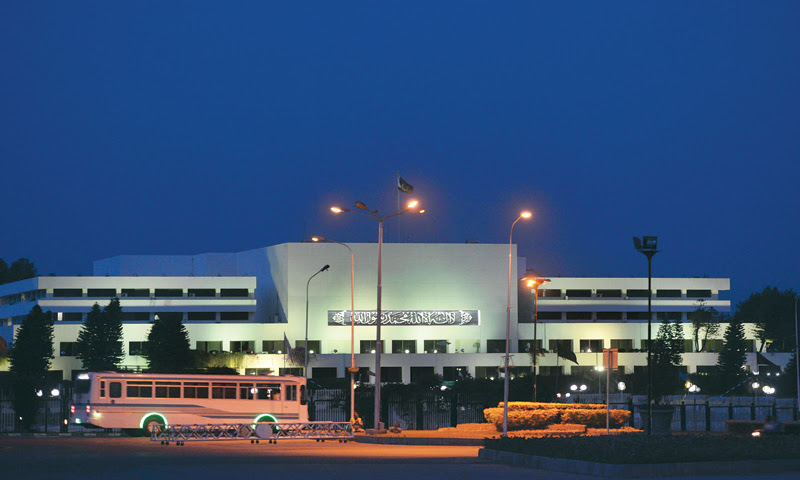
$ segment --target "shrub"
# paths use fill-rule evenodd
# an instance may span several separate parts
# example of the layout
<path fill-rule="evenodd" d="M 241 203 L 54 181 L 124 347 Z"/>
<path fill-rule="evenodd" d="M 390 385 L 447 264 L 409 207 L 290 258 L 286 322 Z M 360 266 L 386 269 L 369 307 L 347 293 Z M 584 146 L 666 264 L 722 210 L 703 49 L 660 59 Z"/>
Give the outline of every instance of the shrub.
<path fill-rule="evenodd" d="M 509 411 L 516 410 L 546 410 L 555 409 L 559 410 L 580 409 L 592 409 L 605 410 L 605 404 L 572 404 L 554 403 L 532 402 L 509 402 Z M 505 402 L 499 402 L 498 408 L 503 408 Z"/>
<path fill-rule="evenodd" d="M 543 429 L 550 425 L 565 423 L 578 424 L 593 428 L 603 428 L 606 424 L 606 414 L 605 405 L 594 404 L 590 405 L 574 404 L 557 404 L 526 402 L 509 402 L 507 426 L 509 430 L 520 430 Z M 503 411 L 502 401 L 497 408 L 488 408 L 483 411 L 486 421 L 495 425 L 498 431 L 502 431 Z M 619 428 L 630 421 L 631 412 L 624 410 L 611 410 L 609 414 L 609 425 L 614 428 Z"/>
<path fill-rule="evenodd" d="M 564 423 L 571 423 L 585 425 L 590 428 L 602 428 L 606 426 L 606 411 L 593 409 L 571 409 L 563 412 L 562 419 Z M 631 417 L 631 412 L 626 410 L 609 410 L 609 426 L 612 428 L 619 428 L 628 423 Z"/>

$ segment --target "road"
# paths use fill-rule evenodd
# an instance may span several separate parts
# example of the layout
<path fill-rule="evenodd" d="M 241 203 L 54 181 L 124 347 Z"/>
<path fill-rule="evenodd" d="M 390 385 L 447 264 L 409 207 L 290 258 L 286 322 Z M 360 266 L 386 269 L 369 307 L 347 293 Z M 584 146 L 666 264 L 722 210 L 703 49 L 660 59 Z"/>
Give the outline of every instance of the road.
<path fill-rule="evenodd" d="M 290 440 L 274 445 L 263 442 L 257 445 L 241 442 L 188 443 L 184 446 L 163 446 L 146 438 L 0 438 L 0 477 L 11 479 L 140 479 L 144 478 L 197 479 L 254 479 L 351 480 L 361 478 L 400 480 L 440 480 L 454 478 L 460 480 L 483 480 L 496 478 L 506 480 L 588 480 L 596 477 L 550 472 L 483 463 L 477 459 L 478 447 L 375 445 L 371 444 L 327 442 L 319 443 L 312 440 Z M 796 474 L 740 477 L 755 480 L 798 478 Z"/>

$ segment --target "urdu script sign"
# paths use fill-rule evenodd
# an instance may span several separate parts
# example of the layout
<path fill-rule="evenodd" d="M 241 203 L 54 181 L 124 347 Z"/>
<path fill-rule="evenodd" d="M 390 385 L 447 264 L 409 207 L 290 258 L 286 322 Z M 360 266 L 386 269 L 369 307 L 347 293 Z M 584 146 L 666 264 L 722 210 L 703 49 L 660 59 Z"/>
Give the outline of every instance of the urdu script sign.
<path fill-rule="evenodd" d="M 381 325 L 437 326 L 476 326 L 480 324 L 479 310 L 416 310 L 412 311 L 396 310 L 381 311 Z M 347 310 L 328 310 L 328 325 L 351 326 L 351 312 Z M 377 311 L 354 311 L 354 325 L 361 326 L 376 325 Z"/>

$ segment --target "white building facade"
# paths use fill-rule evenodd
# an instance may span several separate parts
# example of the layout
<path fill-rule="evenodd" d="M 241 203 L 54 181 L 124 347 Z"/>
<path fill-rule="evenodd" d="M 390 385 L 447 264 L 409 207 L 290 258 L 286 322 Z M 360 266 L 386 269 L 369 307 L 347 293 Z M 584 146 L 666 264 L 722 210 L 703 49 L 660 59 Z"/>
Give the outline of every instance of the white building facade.
<path fill-rule="evenodd" d="M 303 345 L 307 334 L 310 354 L 309 373 L 312 378 L 344 377 L 350 364 L 351 342 L 355 347 L 355 364 L 365 372 L 375 366 L 378 248 L 376 244 L 350 244 L 356 269 L 352 273 L 350 251 L 336 243 L 288 243 L 239 253 L 186 256 L 122 256 L 96 261 L 93 277 L 40 277 L 0 286 L 0 336 L 8 340 L 35 303 L 56 314 L 54 369 L 68 379 L 82 368 L 74 353 L 74 345 L 83 322 L 94 302 L 104 307 L 114 296 L 119 297 L 124 314 L 125 365 L 136 368 L 147 366 L 141 354 L 151 323 L 156 315 L 178 315 L 185 322 L 193 349 L 241 352 L 240 373 L 272 372 L 302 374 L 302 365 L 291 364 L 285 354 L 284 337 L 294 346 Z M 411 382 L 418 375 L 439 374 L 451 381 L 467 372 L 476 377 L 494 377 L 503 361 L 509 291 L 509 244 L 384 244 L 382 263 L 382 381 Z M 620 349 L 619 365 L 628 373 L 646 365 L 647 311 L 647 278 L 550 278 L 538 297 L 537 340 L 550 351 L 555 341 L 566 342 L 576 354 L 579 366 L 548 353 L 538 361 L 540 375 L 573 373 L 599 364 L 597 352 L 607 347 Z M 701 305 L 728 312 L 731 304 L 723 296 L 730 288 L 729 278 L 652 278 L 653 339 L 663 315 L 686 322 L 686 315 Z M 525 276 L 526 260 L 516 256 L 516 246 L 512 246 L 510 346 L 513 366 L 529 370 L 534 331 L 532 312 L 528 307 L 518 316 L 518 279 Z M 716 364 L 716 353 L 694 353 L 689 342 L 683 363 L 691 373 Z M 356 327 L 351 329 L 351 273 L 355 276 L 354 296 Z M 529 289 L 522 290 L 523 304 L 533 299 Z M 752 325 L 746 325 L 747 339 L 754 339 Z M 691 324 L 684 324 L 685 336 L 690 340 Z M 755 370 L 755 352 L 747 357 Z"/>

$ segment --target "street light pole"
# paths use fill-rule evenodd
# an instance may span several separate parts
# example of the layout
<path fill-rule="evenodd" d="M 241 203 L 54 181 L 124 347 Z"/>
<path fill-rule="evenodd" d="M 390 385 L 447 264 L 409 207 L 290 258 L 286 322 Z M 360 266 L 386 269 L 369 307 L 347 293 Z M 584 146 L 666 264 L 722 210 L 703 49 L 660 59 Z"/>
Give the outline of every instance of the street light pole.
<path fill-rule="evenodd" d="M 352 250 L 348 245 L 331 239 L 319 236 L 321 237 L 312 237 L 313 242 L 325 241 L 342 245 L 349 250 L 351 257 L 351 363 L 348 370 L 350 373 L 350 418 L 354 420 L 354 375 L 359 370 L 355 367 L 354 356 L 354 255 Z"/>
<path fill-rule="evenodd" d="M 375 390 L 374 419 L 374 430 L 380 430 L 380 396 L 381 374 L 380 368 L 381 364 L 381 328 L 382 314 L 381 310 L 382 290 L 382 260 L 383 238 L 383 221 L 409 212 L 420 213 L 424 213 L 425 210 L 419 210 L 415 209 L 418 203 L 415 199 L 409 203 L 406 207 L 387 216 L 381 217 L 378 210 L 369 210 L 364 202 L 355 202 L 354 204 L 360 211 L 337 207 L 338 206 L 331 207 L 331 211 L 336 214 L 348 212 L 355 213 L 378 220 L 378 269 L 377 290 L 376 343 L 375 350 L 376 354 L 375 365 Z"/>
<path fill-rule="evenodd" d="M 796 375 L 797 389 L 797 393 L 798 397 L 797 400 L 798 404 L 797 405 L 798 411 L 800 411 L 800 360 L 797 358 L 800 357 L 800 347 L 798 346 L 800 343 L 800 337 L 798 337 L 798 300 L 800 300 L 800 295 L 796 295 L 795 300 L 795 329 L 796 333 L 795 364 Z"/>
<path fill-rule="evenodd" d="M 635 248 L 646 256 L 648 261 L 648 315 L 647 319 L 648 325 L 647 369 L 648 373 L 648 386 L 647 390 L 648 414 L 647 435 L 651 435 L 652 427 L 652 387 L 653 379 L 652 356 L 652 334 L 651 330 L 652 314 L 652 308 L 651 306 L 652 298 L 651 277 L 652 279 L 651 264 L 652 257 L 658 252 L 657 247 L 657 236 L 645 236 L 641 239 L 633 237 Z"/>
<path fill-rule="evenodd" d="M 304 364 L 304 375 L 307 381 L 308 377 L 308 322 L 309 300 L 309 287 L 311 279 L 317 275 L 329 269 L 330 265 L 326 264 L 318 271 L 309 278 L 307 282 L 306 301 L 305 333 Z"/>
<path fill-rule="evenodd" d="M 536 277 L 536 278 L 528 280 L 528 286 L 533 287 L 534 297 L 534 320 L 533 353 L 533 401 L 537 402 L 537 376 L 538 378 L 537 369 L 538 343 L 537 335 L 538 313 L 538 288 L 545 283 L 550 282 L 550 279 Z"/>
<path fill-rule="evenodd" d="M 506 325 L 506 344 L 504 360 L 504 398 L 503 421 L 503 437 L 507 437 L 508 402 L 509 400 L 509 367 L 510 345 L 511 292 L 512 272 L 512 246 L 513 230 L 516 223 L 523 218 L 531 218 L 531 213 L 527 211 L 523 211 L 512 224 L 510 231 L 509 240 L 508 280 L 507 314 Z"/>

